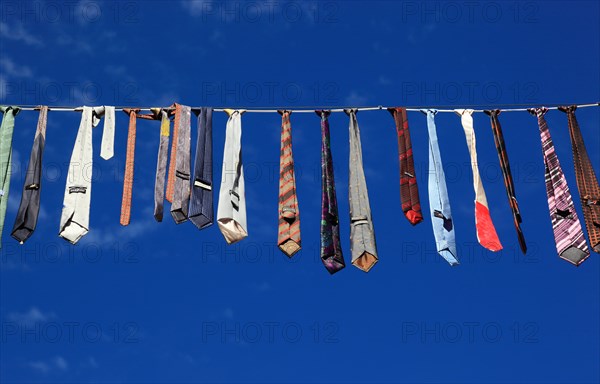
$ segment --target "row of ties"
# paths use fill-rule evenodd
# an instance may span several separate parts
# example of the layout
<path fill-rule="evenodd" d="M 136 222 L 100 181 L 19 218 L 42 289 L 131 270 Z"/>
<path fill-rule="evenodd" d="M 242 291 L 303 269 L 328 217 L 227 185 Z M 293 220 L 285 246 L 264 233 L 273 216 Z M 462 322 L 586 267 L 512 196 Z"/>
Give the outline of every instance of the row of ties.
<path fill-rule="evenodd" d="M 126 163 L 120 223 L 128 226 L 130 219 L 137 118 L 159 120 L 161 124 L 154 197 L 155 201 L 154 218 L 162 222 L 164 198 L 171 203 L 171 214 L 176 223 L 191 221 L 202 230 L 213 223 L 212 162 L 212 108 L 193 109 L 198 118 L 197 142 L 193 173 L 191 169 L 190 152 L 192 108 L 177 103 L 166 109 L 153 108 L 149 114 L 142 114 L 139 109 L 123 109 L 129 117 Z M 113 155 L 115 107 L 82 107 L 82 118 L 73 151 L 67 180 L 59 235 L 74 244 L 89 231 L 89 214 L 91 177 L 84 177 L 82 164 L 92 164 L 92 130 L 104 116 L 101 158 L 109 160 Z M 589 256 L 589 250 L 544 117 L 546 108 L 528 110 L 538 118 L 544 158 L 546 188 L 557 250 L 560 256 L 577 266 Z M 241 116 L 245 110 L 226 109 L 228 116 L 217 222 L 226 241 L 231 244 L 247 237 L 245 191 L 241 146 Z M 378 260 L 365 176 L 363 171 L 360 132 L 356 117 L 357 109 L 346 109 L 350 122 L 350 162 L 349 187 L 352 264 L 364 271 L 369 271 Z M 438 143 L 435 122 L 436 110 L 426 110 L 429 141 L 429 174 L 428 185 L 430 214 L 438 253 L 451 265 L 458 264 L 453 222 Z M 292 111 L 282 110 L 280 166 L 278 247 L 290 257 L 301 249 L 299 210 L 295 182 L 290 115 Z M 322 141 L 321 155 L 322 177 L 321 257 L 326 268 L 332 274 L 345 267 L 340 240 L 337 203 L 330 146 L 329 111 L 320 110 Z M 575 106 L 558 108 L 567 114 L 577 180 L 585 221 L 594 251 L 600 252 L 600 188 L 587 153 L 575 115 Z M 48 107 L 42 106 L 27 172 L 23 193 L 12 236 L 22 243 L 30 237 L 36 227 L 40 204 L 41 171 Z M 388 108 L 394 119 L 397 131 L 400 168 L 400 193 L 403 213 L 414 226 L 423 220 L 420 204 L 406 108 Z M 475 196 L 475 215 L 477 238 L 481 245 L 493 252 L 503 249 L 490 216 L 484 188 L 478 171 L 476 145 L 472 114 L 474 110 L 460 109 L 455 111 L 460 117 L 471 159 Z M 499 118 L 500 110 L 484 111 L 490 116 L 492 129 L 520 247 L 526 254 L 526 245 L 521 227 L 521 218 Z M 4 114 L 0 134 L 0 161 L 3 166 L 0 175 L 0 230 L 3 226 L 9 190 L 12 135 L 18 107 L 0 107 Z M 172 117 L 173 133 L 170 141 Z"/>

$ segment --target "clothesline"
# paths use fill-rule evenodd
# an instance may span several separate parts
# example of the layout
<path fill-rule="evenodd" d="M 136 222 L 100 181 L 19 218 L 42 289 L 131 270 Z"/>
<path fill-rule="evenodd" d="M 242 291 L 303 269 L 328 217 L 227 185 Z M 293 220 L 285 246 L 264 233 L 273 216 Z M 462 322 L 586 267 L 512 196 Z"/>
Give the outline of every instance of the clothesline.
<path fill-rule="evenodd" d="M 192 107 L 175 103 L 171 107 L 151 109 L 151 114 L 136 113 L 143 108 L 105 106 L 51 107 L 59 111 L 81 111 L 81 120 L 71 156 L 58 235 L 74 244 L 89 232 L 92 180 L 91 173 L 94 155 L 92 130 L 103 120 L 100 158 L 108 160 L 114 157 L 115 109 L 127 112 L 129 120 L 120 222 L 124 227 L 130 224 L 133 192 L 137 120 L 142 118 L 160 121 L 160 137 L 154 182 L 154 217 L 157 222 L 163 221 L 165 200 L 170 202 L 170 214 L 177 225 L 190 220 L 199 230 L 216 223 L 227 243 L 231 245 L 248 237 L 244 173 L 242 163 L 242 114 L 239 109 L 202 107 L 198 111 L 198 126 L 195 155 L 191 152 Z M 521 226 L 522 220 L 499 117 L 499 105 L 488 109 L 388 108 L 397 128 L 401 210 L 413 226 L 424 220 L 417 183 L 407 111 L 425 111 L 427 122 L 429 168 L 427 184 L 430 217 L 438 254 L 452 266 L 459 263 L 451 208 L 436 128 L 436 111 L 451 112 L 460 116 L 471 161 L 473 187 L 475 194 L 475 226 L 478 242 L 489 251 L 500 251 L 503 247 L 493 222 L 478 167 L 473 112 L 486 112 L 489 116 L 509 204 L 522 253 L 526 254 L 527 246 Z M 557 155 L 545 117 L 548 109 L 563 111 L 567 118 L 579 198 L 592 250 L 600 254 L 600 229 L 597 224 L 600 213 L 600 187 L 585 147 L 575 112 L 577 108 L 600 106 L 596 103 L 575 105 L 526 108 L 525 104 L 508 110 L 534 112 L 540 132 L 548 206 L 558 255 L 577 266 L 589 257 L 590 251 L 574 204 L 576 195 L 572 196 Z M 345 267 L 340 236 L 339 216 L 330 148 L 329 112 L 346 112 L 349 116 L 349 157 L 348 196 L 350 208 L 350 247 L 353 265 L 367 273 L 378 261 L 378 256 L 364 170 L 357 110 L 384 110 L 383 106 L 351 108 L 297 107 L 296 112 L 317 113 L 321 121 L 321 221 L 320 257 L 329 273 L 336 273 Z M 248 112 L 281 113 L 281 128 L 277 247 L 290 258 L 301 249 L 300 220 L 293 161 L 290 111 L 256 107 Z M 19 206 L 11 236 L 22 244 L 33 234 L 39 216 L 42 176 L 42 155 L 45 145 L 48 106 L 25 106 L 31 110 L 39 109 L 39 117 Z M 0 130 L 0 235 L 2 231 L 8 202 L 14 122 L 20 107 L 0 106 L 3 115 Z M 228 112 L 216 219 L 213 201 L 213 110 Z"/>
<path fill-rule="evenodd" d="M 328 110 L 333 113 L 343 112 L 348 108 L 355 108 L 359 111 L 364 111 L 387 110 L 387 107 L 381 105 L 377 106 L 357 107 L 338 108 L 340 107 L 331 108 L 327 107 L 299 107 L 303 109 L 292 109 L 285 107 L 274 109 L 264 109 L 258 108 L 254 109 L 238 108 L 228 108 L 220 107 L 212 109 L 217 112 L 223 112 L 227 109 L 244 109 L 246 113 L 276 113 L 281 110 L 286 110 L 295 113 L 314 113 L 316 109 Z M 531 108 L 541 106 L 541 105 L 519 108 L 511 108 L 503 109 L 496 106 L 490 106 L 486 108 L 478 109 L 469 108 L 468 106 L 464 107 L 457 106 L 456 108 L 467 109 L 472 109 L 476 113 L 483 113 L 485 110 L 500 109 L 504 112 L 525 112 Z M 417 112 L 428 109 L 435 109 L 441 113 L 451 113 L 455 112 L 455 108 L 452 109 L 438 109 L 432 106 L 426 106 L 422 107 L 407 107 L 406 110 L 412 112 Z M 81 107 L 61 106 L 49 107 L 49 111 L 62 112 L 68 112 L 81 111 Z M 39 110 L 39 106 L 29 105 L 19 106 L 20 110 L 29 111 Z M 577 108 L 594 107 L 600 106 L 600 102 L 585 104 L 577 104 Z M 141 111 L 150 111 L 152 107 L 135 107 Z M 115 111 L 121 111 L 125 108 L 133 108 L 131 107 L 120 107 L 115 107 Z M 550 110 L 558 110 L 558 105 L 545 108 Z M 560 105 L 572 105 L 567 102 Z M 200 109 L 200 107 L 191 107 L 191 109 Z M 446 108 L 450 106 L 444 106 Z"/>

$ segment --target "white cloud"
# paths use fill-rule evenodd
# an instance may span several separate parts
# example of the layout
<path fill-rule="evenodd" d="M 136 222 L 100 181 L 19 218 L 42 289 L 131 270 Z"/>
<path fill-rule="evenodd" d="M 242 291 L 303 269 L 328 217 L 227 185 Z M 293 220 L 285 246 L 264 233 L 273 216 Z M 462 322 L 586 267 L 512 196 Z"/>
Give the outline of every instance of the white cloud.
<path fill-rule="evenodd" d="M 33 361 L 35 362 L 30 362 L 26 364 L 34 370 L 40 372 L 44 374 L 48 373 L 50 369 L 50 367 L 47 362 L 37 361 Z"/>
<path fill-rule="evenodd" d="M 256 291 L 261 292 L 265 292 L 271 289 L 271 286 L 269 282 L 265 281 L 264 281 L 260 283 L 253 283 L 252 286 Z"/>
<path fill-rule="evenodd" d="M 22 65 L 16 65 L 12 59 L 6 57 L 0 58 L 0 69 L 5 72 L 8 76 L 16 77 L 20 77 L 31 78 L 33 75 L 33 73 L 29 67 Z"/>
<path fill-rule="evenodd" d="M 408 42 L 413 45 L 416 45 L 422 43 L 435 31 L 436 25 L 434 24 L 425 24 L 418 27 L 412 27 L 407 37 Z"/>
<path fill-rule="evenodd" d="M 63 32 L 57 37 L 56 44 L 63 46 L 71 46 L 75 51 L 89 54 L 93 53 L 92 45 L 87 42 L 82 40 L 82 36 L 77 36 L 77 39 L 76 39 L 69 35 Z"/>
<path fill-rule="evenodd" d="M 120 66 L 111 65 L 107 65 L 104 69 L 107 74 L 114 76 L 122 76 L 126 74 L 126 69 L 124 66 L 118 65 Z"/>
<path fill-rule="evenodd" d="M 213 8 L 215 3 L 214 0 L 182 0 L 181 3 L 182 7 L 188 11 L 189 11 L 192 16 L 196 16 L 200 15 L 204 12 L 209 13 L 213 13 Z"/>
<path fill-rule="evenodd" d="M 59 369 L 63 371 L 67 371 L 69 367 L 69 366 L 66 360 L 61 356 L 56 356 L 53 360 L 54 365 Z"/>
<path fill-rule="evenodd" d="M 102 245 L 128 241 L 148 235 L 160 228 L 158 224 L 153 218 L 152 213 L 143 215 L 148 218 L 133 218 L 130 224 L 126 226 L 116 225 L 110 226 L 106 224 L 102 225 L 95 225 L 90 229 L 89 233 L 80 240 L 80 244 L 95 244 Z"/>
<path fill-rule="evenodd" d="M 391 79 L 383 75 L 380 75 L 378 79 L 378 83 L 381 85 L 390 85 L 392 83 Z"/>
<path fill-rule="evenodd" d="M 93 368 L 98 368 L 99 365 L 94 357 L 89 357 L 87 361 L 84 365 Z"/>
<path fill-rule="evenodd" d="M 233 309 L 229 307 L 227 308 L 225 308 L 222 314 L 222 318 L 223 317 L 230 320 L 233 319 L 233 314 L 234 316 Z"/>
<path fill-rule="evenodd" d="M 69 370 L 69 365 L 67 361 L 61 356 L 57 356 L 53 358 L 46 361 L 32 361 L 27 363 L 26 365 L 33 369 L 33 370 L 43 374 L 47 374 L 53 371 L 58 371 L 65 372 Z"/>
<path fill-rule="evenodd" d="M 32 307 L 26 312 L 21 313 L 19 312 L 11 312 L 6 316 L 9 321 L 15 322 L 19 324 L 24 327 L 32 327 L 37 323 L 41 323 L 46 322 L 56 317 L 56 315 L 50 312 L 46 314 L 36 307 Z"/>
<path fill-rule="evenodd" d="M 38 46 L 42 44 L 40 40 L 29 32 L 19 23 L 15 23 L 15 25 L 9 25 L 4 22 L 0 22 L 0 37 L 4 38 L 23 42 L 28 45 L 34 45 Z"/>
<path fill-rule="evenodd" d="M 345 98 L 345 105 L 350 106 L 363 106 L 368 101 L 367 97 L 361 95 L 357 92 L 355 91 L 351 91 L 349 95 Z"/>
<path fill-rule="evenodd" d="M 97 21 L 102 14 L 102 10 L 100 6 L 97 1 L 87 0 L 81 0 L 76 6 L 74 12 L 75 17 L 79 25 L 86 25 L 93 22 Z"/>

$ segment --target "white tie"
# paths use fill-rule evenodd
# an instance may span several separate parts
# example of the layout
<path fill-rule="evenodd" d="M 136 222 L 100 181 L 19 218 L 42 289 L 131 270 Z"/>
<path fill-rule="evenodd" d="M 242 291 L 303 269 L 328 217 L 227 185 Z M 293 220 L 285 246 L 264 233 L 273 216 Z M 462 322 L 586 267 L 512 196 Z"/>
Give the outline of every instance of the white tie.
<path fill-rule="evenodd" d="M 242 161 L 241 146 L 241 114 L 246 110 L 236 110 L 226 109 L 225 111 L 229 116 L 226 127 L 226 134 L 221 183 L 217 214 L 217 219 L 220 230 L 228 243 L 231 244 L 241 240 L 247 237 L 246 216 L 245 187 Z"/>
<path fill-rule="evenodd" d="M 103 133 L 101 145 L 101 150 L 100 154 L 101 158 L 107 160 L 113 157 L 114 153 L 114 147 L 115 125 L 115 106 L 104 106 L 104 112 L 105 116 L 104 119 Z"/>
<path fill-rule="evenodd" d="M 475 198 L 475 214 L 477 237 L 480 244 L 484 247 L 492 251 L 500 251 L 502 247 L 494 226 L 490 215 L 486 196 L 482 181 L 479 174 L 476 147 L 476 140 L 473 125 L 472 109 L 456 109 L 455 112 L 461 117 L 461 121 L 465 135 L 468 148 L 470 155 L 473 178 L 473 183 L 476 195 Z"/>
<path fill-rule="evenodd" d="M 94 108 L 84 106 L 81 121 L 71 157 L 66 183 L 63 207 L 60 223 L 59 236 L 64 238 L 75 245 L 89 230 L 89 212 L 91 196 L 92 162 L 93 149 L 92 144 L 92 128 L 98 124 L 104 109 L 100 107 Z"/>

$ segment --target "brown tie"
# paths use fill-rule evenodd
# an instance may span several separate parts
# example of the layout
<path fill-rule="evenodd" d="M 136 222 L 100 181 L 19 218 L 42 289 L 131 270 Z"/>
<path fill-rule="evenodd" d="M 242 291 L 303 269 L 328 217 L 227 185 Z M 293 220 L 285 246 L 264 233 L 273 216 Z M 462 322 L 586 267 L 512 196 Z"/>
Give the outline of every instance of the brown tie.
<path fill-rule="evenodd" d="M 124 108 L 122 111 L 129 115 L 129 122 L 125 171 L 122 201 L 120 223 L 121 225 L 125 226 L 130 223 L 131 207 L 133 181 L 134 163 L 135 148 L 136 130 L 136 115 L 139 109 Z"/>
<path fill-rule="evenodd" d="M 567 114 L 569 131 L 573 154 L 576 179 L 582 206 L 585 224 L 588 234 L 591 246 L 596 253 L 600 253 L 600 187 L 586 149 L 577 120 L 575 115 L 576 105 L 565 107 L 559 107 L 558 109 Z"/>

